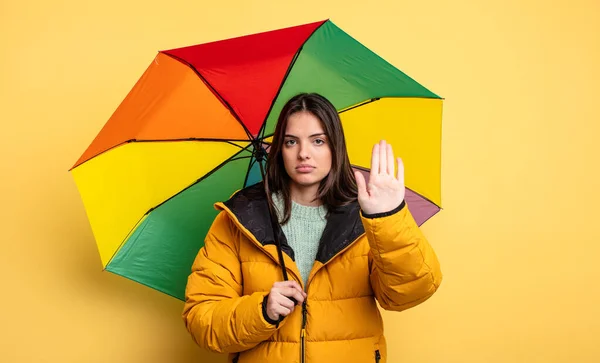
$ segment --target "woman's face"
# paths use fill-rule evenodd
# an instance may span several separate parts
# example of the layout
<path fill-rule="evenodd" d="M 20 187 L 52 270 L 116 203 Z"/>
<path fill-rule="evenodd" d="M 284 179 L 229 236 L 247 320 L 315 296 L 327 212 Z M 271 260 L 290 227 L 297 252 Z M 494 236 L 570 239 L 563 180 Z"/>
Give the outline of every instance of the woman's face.
<path fill-rule="evenodd" d="M 331 169 L 332 163 L 332 155 L 329 141 L 319 119 L 310 112 L 298 112 L 291 115 L 288 120 L 285 132 L 282 148 L 282 154 L 285 167 L 287 173 L 290 177 L 294 187 L 303 189 L 314 187 L 316 192 L 321 181 L 327 176 Z"/>

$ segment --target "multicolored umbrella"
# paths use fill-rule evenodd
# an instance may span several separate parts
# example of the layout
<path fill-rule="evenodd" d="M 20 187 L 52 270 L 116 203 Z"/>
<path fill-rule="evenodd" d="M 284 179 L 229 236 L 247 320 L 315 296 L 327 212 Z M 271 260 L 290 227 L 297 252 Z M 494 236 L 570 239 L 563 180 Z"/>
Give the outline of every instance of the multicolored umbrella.
<path fill-rule="evenodd" d="M 404 162 L 408 206 L 420 225 L 440 210 L 441 131 L 442 99 L 381 58 L 328 20 L 298 26 L 160 52 L 71 170 L 84 204 L 99 251 L 103 268 L 183 300 L 191 265 L 217 212 L 212 206 L 214 202 L 227 199 L 237 190 L 260 181 L 262 177 L 257 157 L 270 143 L 279 111 L 288 99 L 299 92 L 317 92 L 330 99 L 339 111 L 346 135 L 351 163 L 358 169 L 368 172 L 372 145 L 382 139 L 387 139 Z"/>

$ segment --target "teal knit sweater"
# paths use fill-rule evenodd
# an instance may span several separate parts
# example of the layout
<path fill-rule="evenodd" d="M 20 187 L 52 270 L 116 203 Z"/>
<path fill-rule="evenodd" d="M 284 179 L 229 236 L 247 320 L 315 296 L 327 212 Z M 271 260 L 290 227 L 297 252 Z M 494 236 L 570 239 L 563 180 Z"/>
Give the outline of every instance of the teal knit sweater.
<path fill-rule="evenodd" d="M 320 238 L 326 225 L 326 214 L 328 209 L 323 205 L 317 207 L 300 205 L 292 200 L 291 215 L 289 221 L 281 227 L 289 244 L 294 251 L 295 257 L 295 261 L 298 267 L 305 286 L 314 263 L 318 250 Z M 272 197 L 280 217 L 279 220 L 283 219 L 284 204 L 282 198 L 277 195 L 273 195 Z"/>

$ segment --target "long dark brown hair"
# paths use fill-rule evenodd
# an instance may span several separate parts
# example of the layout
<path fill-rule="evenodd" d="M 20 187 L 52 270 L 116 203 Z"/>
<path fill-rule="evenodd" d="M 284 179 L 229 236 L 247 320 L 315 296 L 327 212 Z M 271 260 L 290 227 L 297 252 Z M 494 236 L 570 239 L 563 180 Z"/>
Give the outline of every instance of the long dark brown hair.
<path fill-rule="evenodd" d="M 301 93 L 291 98 L 284 106 L 279 116 L 273 137 L 273 141 L 268 154 L 265 181 L 265 189 L 272 211 L 274 206 L 270 193 L 280 193 L 284 202 L 283 218 L 280 222 L 284 224 L 289 220 L 291 211 L 290 178 L 285 169 L 282 153 L 285 131 L 290 116 L 298 112 L 309 112 L 319 120 L 325 132 L 332 155 L 332 163 L 330 172 L 320 183 L 316 199 L 324 203 L 329 213 L 342 206 L 349 204 L 357 199 L 357 188 L 355 179 L 349 159 L 342 124 L 336 109 L 332 103 L 324 97 L 315 93 Z"/>

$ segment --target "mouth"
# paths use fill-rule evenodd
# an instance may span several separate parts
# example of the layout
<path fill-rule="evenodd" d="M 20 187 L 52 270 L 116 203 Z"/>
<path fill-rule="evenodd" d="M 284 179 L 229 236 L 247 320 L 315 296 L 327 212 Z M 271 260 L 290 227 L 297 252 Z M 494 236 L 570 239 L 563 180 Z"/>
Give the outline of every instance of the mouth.
<path fill-rule="evenodd" d="M 310 172 L 315 169 L 313 166 L 307 165 L 301 165 L 297 167 L 296 166 L 296 170 L 299 172 L 304 173 Z"/>

